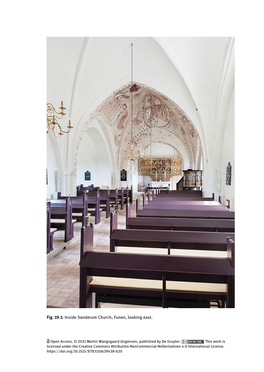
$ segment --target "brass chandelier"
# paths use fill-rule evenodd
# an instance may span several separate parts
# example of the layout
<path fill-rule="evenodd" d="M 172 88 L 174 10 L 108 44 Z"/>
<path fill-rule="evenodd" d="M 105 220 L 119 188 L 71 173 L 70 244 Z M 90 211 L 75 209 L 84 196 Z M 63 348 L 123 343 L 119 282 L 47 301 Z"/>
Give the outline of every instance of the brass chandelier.
<path fill-rule="evenodd" d="M 65 134 L 69 133 L 72 128 L 71 124 L 71 120 L 69 118 L 69 125 L 66 127 L 70 130 L 66 131 L 62 130 L 62 128 L 58 121 L 58 120 L 62 119 L 65 114 L 64 111 L 66 108 L 63 107 L 63 101 L 61 101 L 61 107 L 58 108 L 62 111 L 61 112 L 57 112 L 54 107 L 51 103 L 47 103 L 47 134 L 51 129 L 56 137 L 59 138 L 64 134 Z"/>

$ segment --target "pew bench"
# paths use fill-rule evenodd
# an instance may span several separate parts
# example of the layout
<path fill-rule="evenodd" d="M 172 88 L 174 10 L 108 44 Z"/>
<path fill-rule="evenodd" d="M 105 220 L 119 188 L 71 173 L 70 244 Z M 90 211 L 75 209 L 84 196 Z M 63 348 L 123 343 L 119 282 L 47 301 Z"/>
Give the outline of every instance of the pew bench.
<path fill-rule="evenodd" d="M 77 196 L 75 197 L 71 196 L 71 197 L 73 204 L 73 209 L 74 213 L 82 213 L 82 223 L 84 227 L 86 224 L 87 218 L 91 215 L 95 217 L 95 224 L 101 223 L 100 222 L 100 214 L 102 210 L 101 208 L 100 210 L 100 201 L 99 192 L 97 191 L 93 193 L 88 193 L 88 191 L 84 193 L 82 193 L 81 189 L 82 185 L 78 186 L 77 187 Z M 61 193 L 58 193 L 58 199 L 63 199 L 68 197 L 62 196 L 61 197 Z"/>
<path fill-rule="evenodd" d="M 91 216 L 91 213 L 88 213 L 88 196 L 89 195 L 85 194 L 80 196 L 74 197 L 70 197 L 72 202 L 72 217 L 78 221 L 76 222 L 81 222 L 84 227 L 88 222 L 89 216 Z M 61 195 L 61 192 L 58 192 L 58 202 L 63 202 L 64 199 L 67 199 L 67 197 Z M 95 208 L 91 210 L 95 211 Z"/>
<path fill-rule="evenodd" d="M 130 200 L 131 203 L 131 195 L 132 195 L 128 187 L 124 188 L 123 189 L 123 196 L 124 204 L 128 204 Z"/>
<path fill-rule="evenodd" d="M 122 187 L 119 191 L 118 189 L 118 204 L 120 204 L 120 207 L 122 211 L 124 208 L 124 194 L 123 189 Z"/>
<path fill-rule="evenodd" d="M 118 211 L 111 212 L 110 221 L 110 252 L 115 252 L 117 246 L 128 247 L 139 247 L 162 248 L 166 248 L 169 255 L 171 249 L 182 249 L 220 251 L 227 251 L 227 239 L 231 237 L 234 241 L 234 233 L 230 232 L 222 232 L 196 231 L 190 230 L 187 235 L 185 231 L 177 230 L 156 230 L 144 228 L 140 229 L 118 229 Z M 157 219 L 158 222 L 161 219 Z"/>
<path fill-rule="evenodd" d="M 95 306 L 98 307 L 100 302 L 165 307 L 182 307 L 186 308 L 199 307 L 210 307 L 211 302 L 218 302 L 220 307 L 234 307 L 234 244 L 230 238 L 228 245 L 228 256 L 224 258 L 196 257 L 157 255 L 149 255 L 130 253 L 92 252 L 93 240 L 93 224 L 82 228 L 81 233 L 80 266 L 80 285 L 79 308 L 92 307 L 92 293 L 96 295 Z"/>
<path fill-rule="evenodd" d="M 72 213 L 72 217 L 76 219 L 78 223 L 79 222 L 83 221 L 83 213 L 79 212 L 80 213 Z M 91 215 L 91 213 L 89 213 L 85 215 L 84 214 L 85 222 L 83 225 L 89 224 L 89 218 Z"/>
<path fill-rule="evenodd" d="M 156 217 L 179 218 L 224 218 L 235 219 L 235 212 L 226 207 L 221 205 L 217 202 L 212 202 L 217 204 L 215 205 L 206 204 L 198 205 L 179 205 L 178 207 L 171 204 L 157 204 L 150 202 L 146 205 L 144 205 L 144 198 L 143 201 L 143 210 L 140 209 L 140 200 L 138 197 L 136 200 L 136 217 Z"/>
<path fill-rule="evenodd" d="M 210 219 L 178 218 L 165 218 L 143 217 L 129 217 L 126 222 L 126 229 L 137 229 L 160 230 L 170 230 L 193 231 L 197 231 L 220 232 L 235 232 L 235 224 L 234 220 L 230 219 Z"/>
<path fill-rule="evenodd" d="M 131 204 L 129 203 L 126 207 L 126 229 L 137 229 L 160 230 L 171 230 L 194 231 L 201 231 L 230 232 L 235 233 L 235 219 L 222 219 L 184 218 L 171 218 L 139 217 L 131 217 Z"/>
<path fill-rule="evenodd" d="M 218 202 L 194 202 L 196 201 L 188 202 L 181 202 L 177 203 L 171 202 L 164 203 L 156 202 L 153 201 L 145 205 L 143 209 L 167 209 L 192 210 L 192 211 L 196 210 L 200 211 L 204 210 L 204 211 L 208 210 L 213 211 L 226 211 L 228 207 L 219 204 Z M 213 204 L 206 204 L 208 203 L 215 203 Z"/>
<path fill-rule="evenodd" d="M 226 300 L 227 285 L 225 284 L 192 283 L 176 281 L 167 281 L 165 292 L 166 299 L 163 304 L 162 294 L 163 290 L 163 285 L 162 280 L 136 279 L 130 278 L 123 278 L 95 276 L 89 286 L 89 291 L 95 294 L 95 307 L 99 308 L 101 303 L 112 303 L 119 304 L 164 307 L 191 308 L 210 308 L 212 303 L 217 303 L 219 307 L 223 307 Z"/>
<path fill-rule="evenodd" d="M 56 231 L 65 231 L 64 240 L 66 242 L 70 240 L 74 237 L 74 225 L 77 221 L 77 219 L 72 219 L 71 222 L 71 232 L 70 236 L 67 232 L 67 227 L 68 223 L 66 219 L 55 218 L 51 218 L 51 229 L 54 229 L 54 233 Z"/>
<path fill-rule="evenodd" d="M 109 190 L 110 194 L 110 208 L 112 207 L 116 210 L 118 210 L 118 206 L 119 202 L 118 197 L 118 189 L 111 189 Z"/>
<path fill-rule="evenodd" d="M 68 199 L 54 200 L 50 200 L 50 218 L 51 216 L 50 223 L 50 227 L 52 228 L 56 228 L 57 230 L 61 230 L 65 232 L 64 237 L 64 241 L 67 242 L 71 240 L 74 236 L 74 224 L 78 221 L 72 218 L 72 202 L 71 198 L 66 198 Z"/>
<path fill-rule="evenodd" d="M 202 190 L 160 190 L 159 196 L 169 196 L 186 197 L 203 197 L 203 193 Z M 212 197 L 214 198 L 214 193 L 212 193 Z"/>
<path fill-rule="evenodd" d="M 101 212 L 102 210 L 106 212 L 106 218 L 109 218 L 110 214 L 110 190 L 100 190 L 98 191 L 89 191 L 88 196 L 88 202 L 90 202 L 90 198 L 98 198 L 98 194 L 99 196 L 99 207 Z M 91 211 L 91 209 L 88 210 Z M 90 206 L 89 207 L 90 209 Z"/>
<path fill-rule="evenodd" d="M 167 250 L 169 255 L 171 249 L 181 249 L 209 251 L 227 251 L 227 238 L 234 238 L 234 233 L 217 233 L 211 232 L 189 231 L 187 235 L 185 231 L 159 230 L 133 229 L 129 230 L 123 229 L 115 229 L 110 236 L 110 252 L 115 252 L 117 247 L 129 247 L 162 248 Z"/>
<path fill-rule="evenodd" d="M 185 201 L 192 200 L 196 201 L 200 200 L 205 201 L 214 201 L 214 192 L 211 197 L 207 196 L 205 198 L 205 196 L 194 194 L 196 195 L 185 193 L 186 194 L 168 193 L 160 193 L 155 195 L 154 190 L 150 191 L 146 194 L 150 194 L 152 196 L 156 196 L 155 199 L 156 201 L 161 200 L 165 201 L 170 199 L 172 200 L 181 201 L 179 200 Z"/>
<path fill-rule="evenodd" d="M 95 216 L 95 224 L 96 224 L 100 223 L 101 219 L 101 215 L 100 200 L 100 196 L 98 191 L 92 195 L 90 193 L 86 194 L 88 195 L 88 212 L 91 213 L 92 216 Z"/>

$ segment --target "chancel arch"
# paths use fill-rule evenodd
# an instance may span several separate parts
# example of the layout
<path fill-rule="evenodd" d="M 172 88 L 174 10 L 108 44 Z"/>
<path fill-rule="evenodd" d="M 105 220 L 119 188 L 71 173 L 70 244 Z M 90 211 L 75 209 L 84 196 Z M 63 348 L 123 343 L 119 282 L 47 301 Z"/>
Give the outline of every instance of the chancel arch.
<path fill-rule="evenodd" d="M 201 157 L 201 141 L 198 133 L 194 125 L 185 112 L 174 102 L 163 94 L 148 86 L 138 83 L 134 83 L 130 82 L 117 90 L 111 95 L 101 104 L 97 108 L 86 123 L 78 141 L 75 156 L 80 151 L 79 147 L 82 142 L 82 138 L 85 134 L 92 133 L 92 127 L 97 127 L 107 140 L 106 146 L 110 155 L 111 181 L 108 182 L 109 186 L 113 183 L 120 188 L 119 173 L 123 168 L 128 168 L 134 175 L 138 176 L 136 167 L 132 171 L 129 165 L 129 152 L 132 143 L 136 150 L 139 158 L 143 156 L 146 149 L 150 143 L 162 143 L 179 150 L 177 151 L 183 155 L 183 163 L 188 167 L 194 167 L 197 162 L 197 157 Z M 133 107 L 131 111 L 131 97 L 130 88 L 134 84 L 137 88 L 133 96 Z M 139 178 L 134 179 L 134 186 L 138 187 Z M 74 165 L 78 169 L 78 159 Z"/>

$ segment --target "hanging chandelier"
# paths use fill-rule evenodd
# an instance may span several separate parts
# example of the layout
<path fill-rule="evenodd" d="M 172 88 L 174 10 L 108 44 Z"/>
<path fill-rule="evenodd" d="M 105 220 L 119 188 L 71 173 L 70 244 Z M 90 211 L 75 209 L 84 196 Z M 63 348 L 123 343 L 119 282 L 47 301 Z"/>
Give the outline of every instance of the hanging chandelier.
<path fill-rule="evenodd" d="M 56 137 L 59 138 L 64 134 L 65 134 L 69 133 L 72 128 L 71 124 L 71 120 L 69 118 L 69 125 L 66 127 L 70 130 L 66 131 L 62 130 L 62 128 L 58 121 L 59 120 L 60 120 L 64 117 L 65 113 L 64 112 L 65 108 L 63 106 L 63 101 L 61 101 L 61 107 L 58 108 L 62 111 L 61 112 L 57 112 L 54 107 L 51 103 L 47 103 L 47 134 L 51 129 Z"/>
<path fill-rule="evenodd" d="M 133 93 L 138 91 L 139 87 L 139 86 L 133 83 L 133 43 L 131 43 L 131 84 L 132 84 L 130 88 L 131 98 L 131 135 L 130 148 L 128 152 L 127 159 L 134 164 L 140 155 L 140 151 L 136 148 L 135 147 L 133 139 Z"/>

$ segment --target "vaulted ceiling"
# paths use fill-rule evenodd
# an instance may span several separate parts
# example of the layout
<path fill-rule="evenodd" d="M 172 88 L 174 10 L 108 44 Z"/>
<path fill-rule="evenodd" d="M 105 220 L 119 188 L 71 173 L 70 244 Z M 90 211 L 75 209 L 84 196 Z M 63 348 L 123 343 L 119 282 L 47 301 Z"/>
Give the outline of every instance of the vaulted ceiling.
<path fill-rule="evenodd" d="M 84 129 L 96 118 L 101 120 L 108 129 L 115 147 L 116 159 L 124 159 L 127 145 L 131 139 L 131 96 L 129 91 L 131 84 L 131 42 L 134 47 L 134 58 L 133 81 L 138 85 L 138 91 L 133 94 L 133 138 L 141 153 L 149 146 L 151 133 L 153 143 L 158 142 L 167 144 L 176 149 L 179 155 L 188 157 L 190 163 L 195 161 L 198 151 L 202 151 L 206 158 L 214 146 L 217 136 L 223 132 L 225 123 L 225 115 L 234 86 L 234 39 L 227 37 L 184 38 L 106 37 L 91 38 L 81 37 L 53 37 L 47 39 L 47 101 L 57 105 L 62 98 L 75 130 L 72 136 L 72 152 L 81 138 Z"/>

